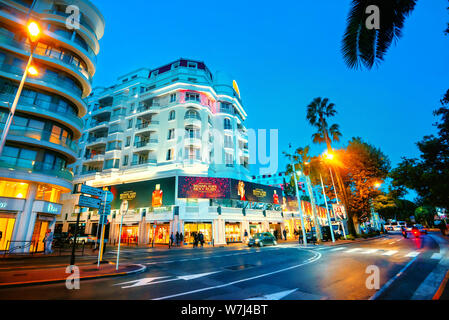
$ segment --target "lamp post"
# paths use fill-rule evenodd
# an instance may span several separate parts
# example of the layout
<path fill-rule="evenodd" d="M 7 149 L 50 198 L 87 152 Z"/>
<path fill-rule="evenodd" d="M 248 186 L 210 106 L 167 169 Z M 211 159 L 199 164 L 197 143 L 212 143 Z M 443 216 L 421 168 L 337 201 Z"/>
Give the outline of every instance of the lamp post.
<path fill-rule="evenodd" d="M 297 178 L 296 173 L 296 169 L 292 160 L 292 156 L 290 156 L 291 163 L 293 172 L 295 186 L 295 190 L 298 204 L 298 208 L 300 215 L 301 222 L 302 228 L 303 244 L 306 245 L 307 245 L 307 238 L 305 230 L 305 225 L 304 218 L 302 210 L 300 197 L 299 194 Z M 291 150 L 291 143 L 289 146 Z"/>
<path fill-rule="evenodd" d="M 26 67 L 12 106 L 8 115 L 2 134 L 0 138 L 0 157 L 2 154 L 3 150 L 6 140 L 7 135 L 13 119 L 17 105 L 25 83 L 28 73 L 33 76 L 36 76 L 38 73 L 36 68 L 32 66 L 33 54 L 39 40 L 41 32 L 39 27 L 36 22 L 30 22 L 27 27 L 28 31 L 28 37 L 31 43 L 31 50 L 27 65 Z"/>
<path fill-rule="evenodd" d="M 324 185 L 321 173 L 320 172 L 320 177 L 322 188 L 324 198 L 326 207 L 327 217 L 329 226 L 332 239 L 332 242 L 335 242 L 335 238 L 333 230 L 333 228 L 329 211 L 326 196 Z"/>

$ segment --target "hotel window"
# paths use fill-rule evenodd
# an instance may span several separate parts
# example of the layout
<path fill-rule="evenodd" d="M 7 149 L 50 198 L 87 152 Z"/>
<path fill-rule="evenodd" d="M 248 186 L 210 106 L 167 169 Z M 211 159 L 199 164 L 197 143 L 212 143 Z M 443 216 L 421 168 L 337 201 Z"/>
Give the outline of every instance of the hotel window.
<path fill-rule="evenodd" d="M 133 112 L 135 107 L 135 103 L 132 103 L 130 106 L 130 113 L 132 113 Z"/>
<path fill-rule="evenodd" d="M 225 163 L 227 167 L 232 167 L 233 165 L 233 155 L 230 153 L 226 152 L 225 155 Z"/>
<path fill-rule="evenodd" d="M 189 126 L 185 128 L 185 137 L 188 138 L 195 138 L 199 139 L 201 138 L 200 134 L 200 130 L 193 127 L 193 126 Z"/>
<path fill-rule="evenodd" d="M 131 129 L 133 126 L 133 119 L 129 119 L 131 120 L 128 120 L 128 129 Z"/>
<path fill-rule="evenodd" d="M 174 150 L 175 149 L 168 149 L 167 152 L 166 160 L 169 161 L 173 160 Z"/>
<path fill-rule="evenodd" d="M 137 91 L 137 88 L 135 87 L 133 88 L 132 89 L 132 94 L 133 96 L 136 95 Z"/>
<path fill-rule="evenodd" d="M 188 62 L 187 67 L 190 68 L 195 68 L 196 70 L 197 66 L 197 63 L 193 62 Z"/>
<path fill-rule="evenodd" d="M 170 96 L 170 102 L 175 102 L 176 100 L 176 93 L 172 94 Z"/>
<path fill-rule="evenodd" d="M 175 135 L 174 129 L 169 129 L 168 132 L 167 140 L 171 140 L 174 139 Z"/>
<path fill-rule="evenodd" d="M 198 111 L 191 109 L 190 109 L 186 112 L 185 119 L 196 119 L 201 120 L 201 118 L 198 112 Z"/>
<path fill-rule="evenodd" d="M 195 101 L 199 102 L 200 100 L 200 95 L 197 93 L 186 93 L 186 101 Z"/>
<path fill-rule="evenodd" d="M 190 160 L 201 160 L 200 149 L 192 146 L 188 147 L 186 147 L 185 150 L 186 158 Z"/>
<path fill-rule="evenodd" d="M 23 183 L 11 181 L 0 180 L 0 197 L 4 197 L 15 198 L 25 199 L 27 195 L 29 185 L 27 183 Z"/>
<path fill-rule="evenodd" d="M 191 82 L 197 82 L 197 79 L 195 78 L 188 78 L 188 81 Z"/>
<path fill-rule="evenodd" d="M 125 147 L 129 147 L 131 143 L 131 137 L 129 136 L 127 137 L 126 138 L 126 142 Z"/>
<path fill-rule="evenodd" d="M 227 130 L 232 130 L 231 120 L 229 118 L 225 118 L 224 121 L 224 129 Z"/>
<path fill-rule="evenodd" d="M 170 110 L 169 117 L 169 121 L 171 120 L 175 120 L 176 114 L 174 110 L 172 110 L 171 112 Z"/>
<path fill-rule="evenodd" d="M 105 170 L 115 168 L 119 168 L 120 163 L 120 159 L 108 159 L 110 160 L 106 160 L 105 163 L 104 168 Z"/>
<path fill-rule="evenodd" d="M 224 141 L 224 146 L 227 148 L 233 148 L 233 141 L 232 136 L 226 135 L 223 137 L 225 138 Z"/>
<path fill-rule="evenodd" d="M 123 161 L 123 166 L 127 166 L 128 165 L 129 157 L 128 155 L 125 155 Z"/>

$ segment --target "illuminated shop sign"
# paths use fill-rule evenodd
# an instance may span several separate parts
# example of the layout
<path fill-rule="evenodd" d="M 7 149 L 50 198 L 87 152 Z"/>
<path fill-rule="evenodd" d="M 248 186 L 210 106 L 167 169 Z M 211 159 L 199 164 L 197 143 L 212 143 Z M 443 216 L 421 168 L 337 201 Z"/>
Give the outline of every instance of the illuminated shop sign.
<path fill-rule="evenodd" d="M 239 180 L 224 178 L 196 177 L 181 177 L 178 178 L 178 198 L 195 198 L 218 199 L 231 199 L 250 202 L 265 203 L 273 204 L 277 205 L 282 203 L 282 189 L 274 187 Z"/>
<path fill-rule="evenodd" d="M 4 209 L 7 208 L 8 204 L 8 202 L 6 201 L 2 201 L 4 200 L 0 201 L 0 209 Z"/>

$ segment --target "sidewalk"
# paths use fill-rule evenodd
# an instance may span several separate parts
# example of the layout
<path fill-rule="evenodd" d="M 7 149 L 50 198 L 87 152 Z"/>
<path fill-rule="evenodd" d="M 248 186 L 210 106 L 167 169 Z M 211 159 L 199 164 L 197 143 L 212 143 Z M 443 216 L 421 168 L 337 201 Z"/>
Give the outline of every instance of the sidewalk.
<path fill-rule="evenodd" d="M 32 269 L 18 270 L 0 271 L 0 288 L 33 285 L 39 285 L 62 282 L 65 282 L 72 273 L 66 273 L 67 266 L 62 267 L 42 268 L 36 267 Z M 146 268 L 145 266 L 132 264 L 126 264 L 122 265 L 116 270 L 116 264 L 101 264 L 98 269 L 96 264 L 90 263 L 89 264 L 77 265 L 79 272 L 80 280 L 92 279 L 109 277 L 122 276 L 135 273 L 143 272 Z"/>

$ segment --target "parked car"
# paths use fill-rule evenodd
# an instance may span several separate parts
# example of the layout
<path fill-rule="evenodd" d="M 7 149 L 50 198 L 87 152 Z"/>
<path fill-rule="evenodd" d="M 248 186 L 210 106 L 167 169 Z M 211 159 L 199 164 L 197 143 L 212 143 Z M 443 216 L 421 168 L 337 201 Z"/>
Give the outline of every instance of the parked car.
<path fill-rule="evenodd" d="M 266 245 L 276 245 L 277 243 L 276 239 L 275 238 L 272 234 L 268 232 L 263 232 L 265 233 L 257 233 L 252 236 L 249 241 L 248 244 L 249 247 L 256 246 L 262 247 Z"/>

